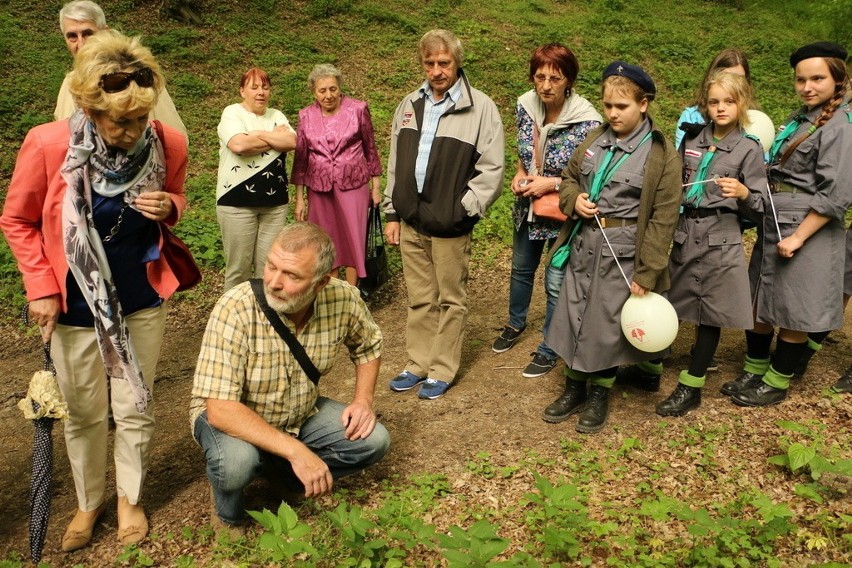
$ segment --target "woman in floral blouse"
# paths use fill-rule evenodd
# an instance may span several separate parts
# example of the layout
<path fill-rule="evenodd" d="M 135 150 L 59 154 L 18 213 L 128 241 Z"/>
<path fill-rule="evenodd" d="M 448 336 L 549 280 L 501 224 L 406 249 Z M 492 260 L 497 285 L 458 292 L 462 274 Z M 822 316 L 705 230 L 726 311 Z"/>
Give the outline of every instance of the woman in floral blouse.
<path fill-rule="evenodd" d="M 551 247 L 563 222 L 537 217 L 531 210 L 532 200 L 558 190 L 562 180 L 560 176 L 576 148 L 583 142 L 588 132 L 602 124 L 602 118 L 589 101 L 578 95 L 573 88 L 579 71 L 579 63 L 572 51 L 558 42 L 538 47 L 531 56 L 529 76 L 534 88 L 518 97 L 516 120 L 518 128 L 518 152 L 517 171 L 510 186 L 516 198 L 513 210 L 513 252 L 509 298 L 509 319 L 501 334 L 494 342 L 492 349 L 495 353 L 505 352 L 513 346 L 525 328 L 535 277 L 545 246 Z M 542 340 L 522 376 L 530 378 L 544 375 L 555 366 L 557 356 Z M 547 305 L 544 326 L 546 332 L 557 299 L 564 271 L 548 266 L 545 271 L 545 287 L 547 295 Z"/>

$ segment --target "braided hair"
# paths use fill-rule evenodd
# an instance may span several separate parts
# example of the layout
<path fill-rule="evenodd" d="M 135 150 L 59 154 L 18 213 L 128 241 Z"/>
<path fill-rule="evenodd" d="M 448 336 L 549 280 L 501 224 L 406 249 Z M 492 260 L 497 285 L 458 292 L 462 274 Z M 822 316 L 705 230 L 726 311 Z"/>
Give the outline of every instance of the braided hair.
<path fill-rule="evenodd" d="M 846 68 L 845 62 L 839 58 L 823 57 L 829 69 L 830 74 L 836 83 L 835 92 L 831 98 L 824 103 L 820 114 L 815 122 L 804 135 L 793 141 L 784 152 L 780 158 L 781 163 L 785 162 L 792 154 L 799 145 L 811 134 L 831 119 L 846 97 L 850 90 L 850 78 Z"/>

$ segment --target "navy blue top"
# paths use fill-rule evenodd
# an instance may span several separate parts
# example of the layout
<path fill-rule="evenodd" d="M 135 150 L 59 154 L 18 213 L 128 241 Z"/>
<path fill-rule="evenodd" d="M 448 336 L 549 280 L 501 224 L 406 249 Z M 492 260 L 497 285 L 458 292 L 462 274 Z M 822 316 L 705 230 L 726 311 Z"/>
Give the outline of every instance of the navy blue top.
<path fill-rule="evenodd" d="M 156 222 L 145 218 L 142 214 L 128 206 L 124 210 L 123 219 L 114 237 L 108 243 L 103 241 L 116 225 L 123 206 L 123 193 L 113 197 L 106 197 L 92 193 L 93 221 L 103 244 L 123 313 L 126 316 L 143 309 L 159 306 L 163 301 L 150 284 L 147 275 L 147 263 L 159 259 L 159 229 Z M 81 327 L 94 327 L 93 315 L 73 275 L 69 270 L 66 283 L 68 312 L 59 315 L 58 324 Z"/>

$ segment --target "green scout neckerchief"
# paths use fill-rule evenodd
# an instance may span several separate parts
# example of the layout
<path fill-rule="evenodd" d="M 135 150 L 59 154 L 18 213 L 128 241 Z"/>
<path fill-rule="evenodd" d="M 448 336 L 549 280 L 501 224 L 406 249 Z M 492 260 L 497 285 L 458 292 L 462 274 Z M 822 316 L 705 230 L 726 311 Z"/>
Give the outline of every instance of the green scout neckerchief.
<path fill-rule="evenodd" d="M 695 178 L 685 197 L 685 203 L 691 203 L 693 207 L 699 207 L 701 202 L 704 198 L 705 192 L 704 188 L 706 184 L 702 183 L 707 179 L 707 174 L 710 165 L 716 154 L 717 146 L 711 145 L 702 158 Z"/>
<path fill-rule="evenodd" d="M 595 204 L 599 200 L 602 190 L 611 180 L 614 174 L 621 165 L 630 157 L 631 153 L 626 153 L 610 167 L 615 152 L 618 148 L 613 144 L 608 150 L 600 165 L 592 175 L 592 179 L 591 188 L 589 192 L 589 200 Z M 570 246 L 574 238 L 579 231 L 581 224 L 579 221 L 575 223 L 571 233 L 566 241 L 554 254 L 550 265 L 558 269 L 563 269 L 570 255 Z M 651 138 L 653 132 L 648 132 L 636 147 L 637 151 L 639 147 Z M 602 177 L 596 174 L 603 172 Z"/>
<path fill-rule="evenodd" d="M 806 120 L 806 115 L 800 114 L 794 117 L 787 123 L 783 129 L 775 138 L 770 151 L 768 164 L 773 164 L 778 153 L 781 147 L 797 130 L 799 125 Z M 816 130 L 816 126 L 812 125 L 808 130 L 806 136 L 810 135 Z"/>

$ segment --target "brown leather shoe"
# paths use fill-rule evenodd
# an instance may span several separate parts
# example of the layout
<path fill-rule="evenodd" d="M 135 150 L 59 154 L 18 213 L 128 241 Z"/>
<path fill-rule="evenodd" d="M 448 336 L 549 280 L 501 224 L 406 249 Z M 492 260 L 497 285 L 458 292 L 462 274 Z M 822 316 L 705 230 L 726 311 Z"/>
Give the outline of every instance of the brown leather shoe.
<path fill-rule="evenodd" d="M 92 512 L 85 512 L 78 510 L 62 537 L 61 544 L 62 551 L 71 552 L 87 546 L 91 541 L 94 528 L 99 518 L 106 508 L 106 504 L 104 502 Z"/>
<path fill-rule="evenodd" d="M 211 486 L 210 491 L 211 504 L 210 517 L 210 522 L 211 526 L 216 533 L 222 532 L 226 533 L 230 541 L 234 542 L 246 536 L 246 525 L 242 524 L 231 524 L 224 521 L 218 516 L 215 500 L 215 495 Z"/>
<path fill-rule="evenodd" d="M 125 546 L 139 543 L 147 536 L 149 529 L 149 524 L 143 508 L 138 504 L 134 505 L 129 503 L 126 497 L 119 496 L 118 501 L 118 539 Z"/>

